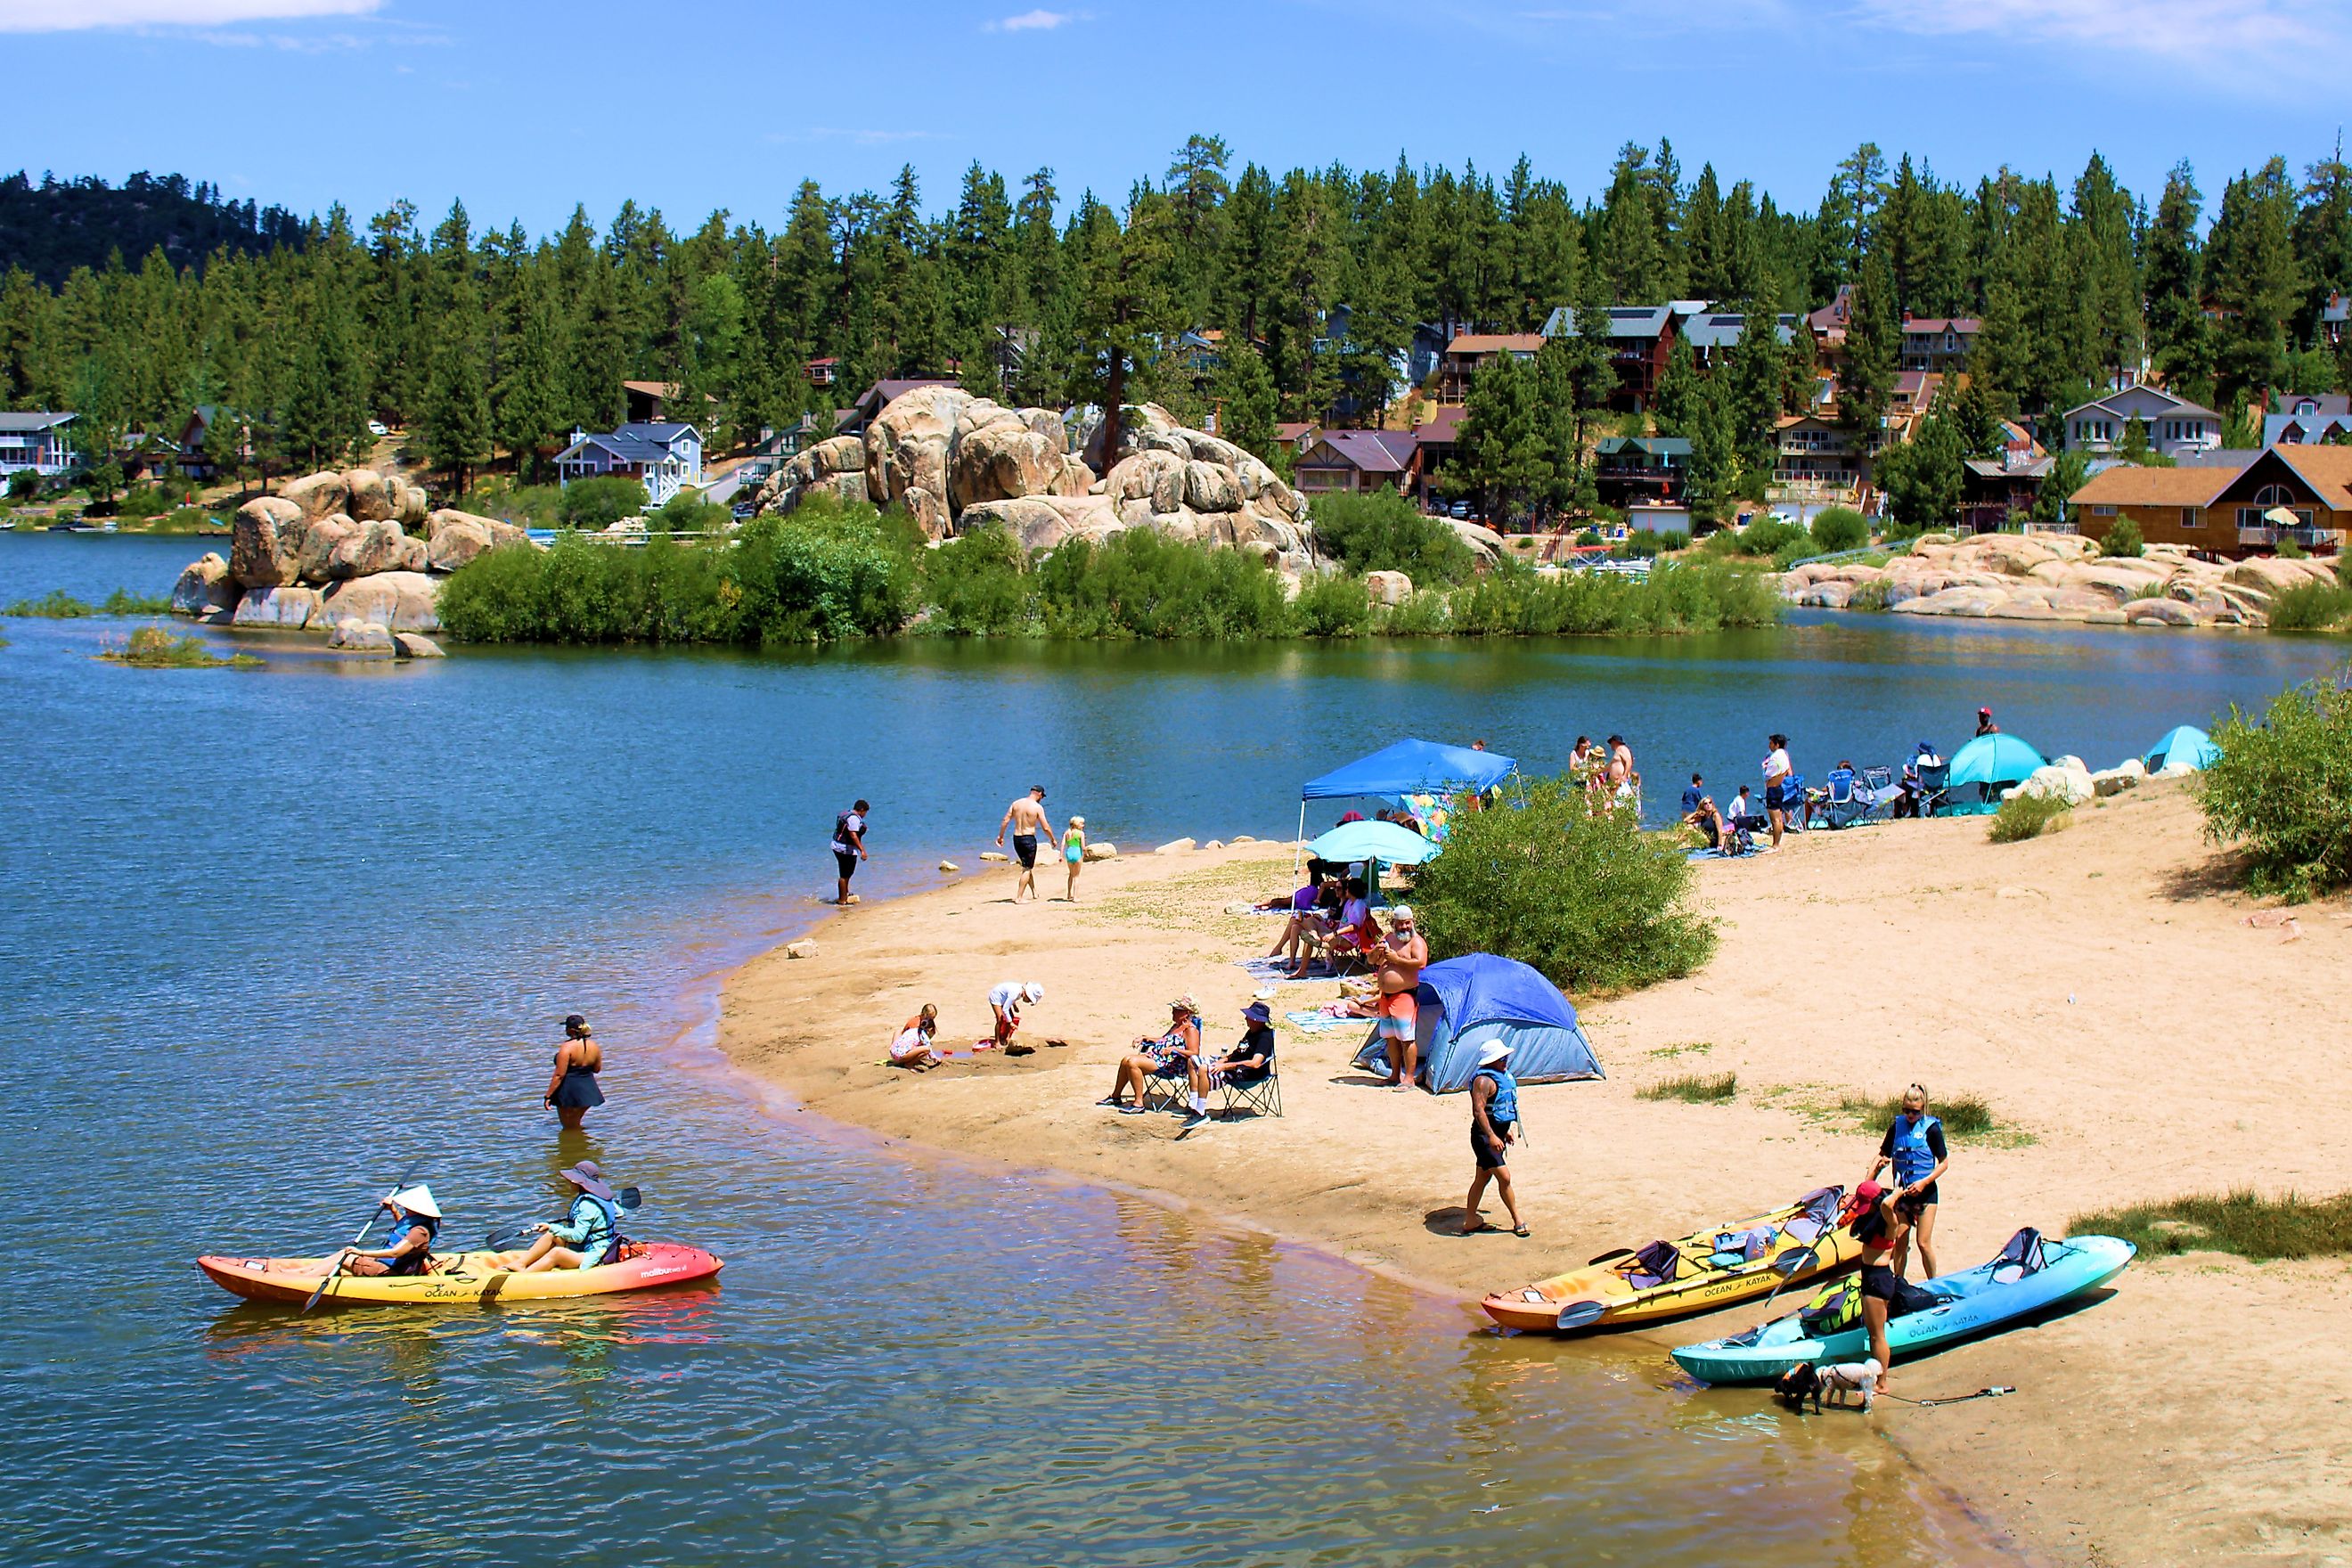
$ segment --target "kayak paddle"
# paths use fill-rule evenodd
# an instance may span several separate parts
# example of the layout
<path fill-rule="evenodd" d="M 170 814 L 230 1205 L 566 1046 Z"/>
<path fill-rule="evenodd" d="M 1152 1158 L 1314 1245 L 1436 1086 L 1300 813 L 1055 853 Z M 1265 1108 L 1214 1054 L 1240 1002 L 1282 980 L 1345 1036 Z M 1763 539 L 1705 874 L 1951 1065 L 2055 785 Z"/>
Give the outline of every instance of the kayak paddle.
<path fill-rule="evenodd" d="M 1818 1247 L 1807 1247 L 1778 1255 L 1773 1260 L 1771 1268 L 1780 1278 L 1763 1305 L 1768 1309 L 1788 1282 L 1797 1275 L 1818 1267 L 1820 1260 Z"/>
<path fill-rule="evenodd" d="M 530 1238 L 540 1222 L 524 1222 L 497 1228 L 486 1236 L 486 1246 L 495 1250 L 503 1251 L 520 1245 Z M 629 1186 L 618 1190 L 614 1200 L 616 1208 L 624 1212 L 635 1210 L 642 1205 L 643 1199 L 640 1188 Z"/>
<path fill-rule="evenodd" d="M 302 1310 L 305 1314 L 315 1306 L 329 1284 L 341 1274 L 343 1264 L 342 1255 L 339 1254 L 335 1266 L 327 1273 L 304 1304 Z M 358 1247 L 377 1218 L 381 1216 L 388 1205 L 389 1193 L 385 1200 L 380 1200 L 350 1244 L 350 1247 Z M 415 1161 L 392 1189 L 394 1193 L 404 1190 L 410 1184 L 415 1173 L 425 1162 L 420 1159 Z"/>

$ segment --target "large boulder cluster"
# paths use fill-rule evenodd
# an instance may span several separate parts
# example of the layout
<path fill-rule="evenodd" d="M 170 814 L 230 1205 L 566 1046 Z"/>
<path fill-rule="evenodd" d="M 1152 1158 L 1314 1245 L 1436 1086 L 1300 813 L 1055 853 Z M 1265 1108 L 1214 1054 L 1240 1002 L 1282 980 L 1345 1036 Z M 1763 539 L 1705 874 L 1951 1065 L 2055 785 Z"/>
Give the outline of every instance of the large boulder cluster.
<path fill-rule="evenodd" d="M 433 510 L 425 491 L 402 477 L 360 468 L 311 474 L 247 503 L 234 516 L 228 558 L 210 552 L 184 571 L 172 595 L 173 610 L 202 621 L 334 634 L 341 627 L 376 626 L 387 634 L 436 631 L 438 580 L 489 549 L 527 541 L 525 530 L 505 521 L 446 509 Z"/>
<path fill-rule="evenodd" d="M 1116 451 L 1107 451 L 1099 418 L 1072 423 L 1053 409 L 1008 407 L 950 386 L 911 390 L 885 406 L 863 437 L 839 437 L 816 444 L 779 468 L 757 497 L 761 511 L 788 512 L 808 495 L 823 493 L 904 509 L 935 541 L 997 524 L 1030 552 L 1053 549 L 1072 537 L 1100 542 L 1129 529 L 1148 527 L 1171 539 L 1247 549 L 1285 570 L 1304 571 L 1309 563 L 1304 501 L 1261 460 L 1227 441 L 1181 426 L 1165 408 L 1150 404 L 1125 409 Z"/>
<path fill-rule="evenodd" d="M 1822 563 L 1796 567 L 1783 577 L 1784 595 L 1797 605 L 1843 609 L 1860 602 L 1910 615 L 2161 626 L 2263 626 L 2275 596 L 2288 588 L 2333 577 L 2330 561 L 2257 558 L 2232 563 L 2200 561 L 2177 545 L 2150 545 L 2142 557 L 2102 557 L 2094 541 L 2075 535 L 2039 533 L 2031 535 L 1925 536 L 1883 566 Z"/>

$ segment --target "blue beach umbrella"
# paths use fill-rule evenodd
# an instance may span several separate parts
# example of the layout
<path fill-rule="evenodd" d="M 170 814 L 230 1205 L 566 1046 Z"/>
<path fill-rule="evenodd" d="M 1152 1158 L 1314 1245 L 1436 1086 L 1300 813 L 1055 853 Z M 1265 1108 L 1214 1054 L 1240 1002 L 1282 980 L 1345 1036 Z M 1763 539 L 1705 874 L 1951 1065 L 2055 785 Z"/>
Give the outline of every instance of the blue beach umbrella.
<path fill-rule="evenodd" d="M 1961 747 L 1951 758 L 1948 783 L 1954 785 L 2021 782 L 2044 764 L 2044 758 L 2032 745 L 2015 735 L 1997 733 L 1976 737 Z"/>
<path fill-rule="evenodd" d="M 1309 843 L 1307 850 L 1308 857 L 1335 864 L 1373 860 L 1397 865 L 1418 865 L 1437 854 L 1438 847 L 1419 834 L 1395 823 L 1369 819 L 1339 825 Z"/>
<path fill-rule="evenodd" d="M 2143 757 L 2148 772 L 2154 773 L 2168 765 L 2180 765 L 2200 770 L 2209 767 L 2221 756 L 2220 750 L 2205 731 L 2193 726 L 2180 725 L 2167 732 Z"/>

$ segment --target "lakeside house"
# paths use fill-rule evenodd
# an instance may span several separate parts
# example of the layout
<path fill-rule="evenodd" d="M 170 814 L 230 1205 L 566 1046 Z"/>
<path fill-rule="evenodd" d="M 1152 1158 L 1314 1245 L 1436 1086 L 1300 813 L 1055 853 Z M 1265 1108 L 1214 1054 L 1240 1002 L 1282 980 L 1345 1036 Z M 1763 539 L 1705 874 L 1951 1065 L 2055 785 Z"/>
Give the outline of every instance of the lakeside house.
<path fill-rule="evenodd" d="M 1915 318 L 1906 313 L 1901 328 L 1900 369 L 1945 374 L 1965 371 L 1971 349 L 1983 326 L 1980 320 L 1972 318 Z"/>
<path fill-rule="evenodd" d="M 2144 425 L 2150 450 L 2172 459 L 2221 447 L 2223 418 L 2212 410 L 2151 385 L 2141 383 L 2068 410 L 2063 418 L 2068 448 L 2088 454 L 2095 469 L 2116 459 L 2132 420 L 2136 416 Z"/>
<path fill-rule="evenodd" d="M 1696 367 L 1704 374 L 1721 366 L 1744 336 L 1748 319 L 1743 313 L 1717 311 L 1705 309 L 1679 317 L 1677 329 L 1691 348 Z M 1792 342 L 1802 318 L 1794 313 L 1782 313 L 1776 318 L 1776 334 L 1783 345 Z"/>
<path fill-rule="evenodd" d="M 593 436 L 575 428 L 571 444 L 555 459 L 560 484 L 566 486 L 578 479 L 620 476 L 636 478 L 646 487 L 648 509 L 660 506 L 686 489 L 699 489 L 703 483 L 703 442 L 699 432 L 689 423 L 630 422 L 611 432 Z"/>
<path fill-rule="evenodd" d="M 2177 544 L 2221 557 L 2268 552 L 2288 539 L 2305 550 L 2340 551 L 2352 526 L 2352 447 L 2285 445 L 2250 453 L 2242 463 L 2215 460 L 2167 468 L 2114 465 L 2093 476 L 2073 497 L 2070 505 L 2079 532 L 2102 541 L 2119 517 L 2130 517 L 2147 542 Z"/>
<path fill-rule="evenodd" d="M 72 412 L 23 411 L 0 413 L 0 478 L 11 478 L 19 472 L 31 471 L 46 479 L 65 475 L 75 466 L 76 455 L 67 428 L 78 416 Z"/>
<path fill-rule="evenodd" d="M 1594 479 L 1599 500 L 1605 506 L 1629 510 L 1638 505 L 1657 507 L 1684 500 L 1692 445 L 1687 438 L 1657 437 L 1604 437 L 1595 445 Z"/>
<path fill-rule="evenodd" d="M 1415 493 L 1421 479 L 1421 454 L 1413 432 L 1398 430 L 1331 430 L 1318 435 L 1297 459 L 1294 475 L 1296 488 L 1305 494 L 1370 491 L 1387 486 L 1402 495 Z"/>
<path fill-rule="evenodd" d="M 1704 310 L 1704 301 L 1687 300 L 1652 306 L 1613 306 L 1607 309 L 1607 337 L 1611 362 L 1618 382 L 1606 404 L 1618 412 L 1641 413 L 1649 408 L 1669 361 L 1679 321 Z M 1580 313 L 1571 306 L 1557 307 L 1548 318 L 1539 336 L 1544 339 L 1581 337 Z"/>
<path fill-rule="evenodd" d="M 1486 333 L 1467 332 L 1456 334 L 1447 344 L 1440 364 L 1437 401 L 1443 406 L 1465 405 L 1469 386 L 1478 370 L 1500 354 L 1507 353 L 1520 360 L 1533 360 L 1545 342 L 1543 333 Z"/>
<path fill-rule="evenodd" d="M 2056 461 L 2040 447 L 2023 427 L 2012 422 L 2004 422 L 2008 436 L 2001 457 L 1991 459 L 1966 459 L 1963 464 L 1961 501 L 1956 521 L 1960 531 L 1970 533 L 1995 531 L 2013 519 L 2030 514 Z"/>
<path fill-rule="evenodd" d="M 622 384 L 625 401 L 625 424 L 664 424 L 680 421 L 676 407 L 681 390 L 677 384 L 625 379 Z M 709 418 L 718 406 L 719 398 L 704 394 L 704 417 Z"/>

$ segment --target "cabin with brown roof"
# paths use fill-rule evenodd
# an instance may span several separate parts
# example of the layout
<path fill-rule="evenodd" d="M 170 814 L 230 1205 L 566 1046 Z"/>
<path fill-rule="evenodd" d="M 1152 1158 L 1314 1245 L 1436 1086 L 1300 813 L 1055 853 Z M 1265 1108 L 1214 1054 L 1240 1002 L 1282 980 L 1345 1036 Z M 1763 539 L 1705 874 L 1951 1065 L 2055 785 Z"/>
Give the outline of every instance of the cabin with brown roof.
<path fill-rule="evenodd" d="M 2339 552 L 2352 525 L 2352 447 L 2276 447 L 2259 451 L 2242 467 L 2193 465 L 2173 468 L 2111 467 L 2095 475 L 2073 496 L 2070 509 L 2079 532 L 2102 541 L 2119 517 L 2130 517 L 2147 542 L 2174 544 L 2224 557 L 2273 552 L 2284 539 L 2315 552 Z"/>
<path fill-rule="evenodd" d="M 1501 353 L 1509 353 L 1520 359 L 1532 359 L 1540 350 L 1545 340 L 1541 333 L 1465 333 L 1458 334 L 1448 342 L 1440 365 L 1437 400 L 1441 405 L 1461 405 L 1466 404 L 1466 394 L 1477 370 Z"/>
<path fill-rule="evenodd" d="M 1337 430 L 1321 432 L 1297 460 L 1294 472 L 1297 489 L 1307 495 L 1337 491 L 1371 491 L 1386 486 L 1402 495 L 1413 492 L 1421 473 L 1418 445 L 1412 432 L 1387 430 Z"/>

